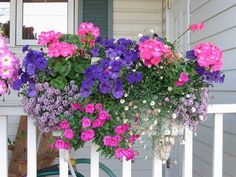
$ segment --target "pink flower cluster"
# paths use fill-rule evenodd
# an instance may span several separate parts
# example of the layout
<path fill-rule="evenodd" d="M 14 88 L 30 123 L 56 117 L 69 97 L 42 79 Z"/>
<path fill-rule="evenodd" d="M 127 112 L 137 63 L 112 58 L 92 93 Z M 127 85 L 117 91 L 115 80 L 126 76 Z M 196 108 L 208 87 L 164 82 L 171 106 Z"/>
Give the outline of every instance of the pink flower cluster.
<path fill-rule="evenodd" d="M 116 134 L 117 135 L 113 136 L 108 135 L 103 138 L 103 144 L 106 146 L 116 148 L 115 150 L 115 154 L 118 159 L 119 159 L 125 156 L 126 158 L 126 160 L 130 160 L 134 159 L 135 154 L 133 148 L 130 148 L 126 149 L 119 146 L 119 142 L 122 141 L 127 142 L 127 136 L 124 134 L 129 131 L 130 127 L 129 124 L 125 123 L 127 124 L 119 125 L 115 128 L 115 132 Z M 128 135 L 129 137 L 129 144 L 132 145 L 139 137 L 138 133 L 133 135 Z"/>
<path fill-rule="evenodd" d="M 167 58 L 171 56 L 171 48 L 163 43 L 164 42 L 159 41 L 156 39 L 148 39 L 150 40 L 145 40 L 145 41 L 139 44 L 139 46 L 140 56 L 143 61 L 145 65 L 149 67 L 158 65 L 160 63 L 163 56 L 167 57 Z"/>
<path fill-rule="evenodd" d="M 115 128 L 115 132 L 117 135 L 121 135 L 125 133 L 129 130 L 129 125 L 127 122 L 126 124 L 120 125 Z"/>
<path fill-rule="evenodd" d="M 61 130 L 63 131 L 62 136 L 61 138 L 58 137 L 55 142 L 54 145 L 56 149 L 61 149 L 70 150 L 71 148 L 71 144 L 66 140 L 72 140 L 74 137 L 74 131 L 68 127 L 70 127 L 70 126 L 69 122 L 65 119 L 64 119 L 60 122 L 60 126 L 59 124 Z"/>
<path fill-rule="evenodd" d="M 100 103 L 94 104 L 90 103 L 88 104 L 83 108 L 81 104 L 77 103 L 73 103 L 72 105 L 74 110 L 79 110 L 87 114 L 89 114 L 89 116 L 84 116 L 81 121 L 81 124 L 83 129 L 81 133 L 81 139 L 85 142 L 89 141 L 94 138 L 95 134 L 94 129 L 98 128 L 104 125 L 106 121 L 110 119 L 110 117 L 109 113 L 105 110 L 103 109 L 103 105 Z M 93 120 L 90 118 L 88 117 L 96 115 L 94 116 L 97 118 Z"/>
<path fill-rule="evenodd" d="M 61 34 L 62 33 L 53 31 L 49 31 L 47 32 L 41 32 L 40 36 L 39 34 L 38 44 L 42 45 L 46 45 L 51 43 L 55 43 L 59 42 L 58 40 L 61 35 Z"/>
<path fill-rule="evenodd" d="M 213 69 L 213 71 L 217 71 L 221 70 L 222 66 L 223 66 L 222 55 L 222 51 L 216 46 L 210 43 L 202 43 L 200 44 L 199 44 L 193 48 L 194 50 L 194 54 L 197 58 L 197 63 L 198 61 L 199 66 L 204 67 L 208 69 Z"/>
<path fill-rule="evenodd" d="M 188 83 L 189 77 L 187 74 L 188 73 L 182 72 L 181 71 L 179 78 L 176 82 L 176 86 L 179 86 L 177 87 L 184 85 L 187 81 Z"/>
<path fill-rule="evenodd" d="M 6 93 L 8 86 L 8 85 L 12 85 L 12 84 L 17 77 L 18 73 L 18 70 L 20 66 L 20 60 L 13 55 L 9 50 L 7 46 L 6 41 L 4 37 L 0 35 L 0 95 Z"/>
<path fill-rule="evenodd" d="M 76 48 L 74 44 L 69 44 L 65 42 L 57 42 L 55 43 L 51 43 L 48 48 L 48 56 L 51 57 L 66 57 L 71 56 L 76 53 Z"/>
<path fill-rule="evenodd" d="M 126 157 L 127 162 L 129 160 L 130 160 L 134 159 L 135 155 L 135 153 L 133 149 L 134 148 L 123 149 L 125 148 L 118 148 L 115 150 L 115 154 L 118 159 L 120 159 L 124 157 Z"/>
<path fill-rule="evenodd" d="M 202 22 L 198 24 L 191 24 L 189 27 L 189 29 L 193 32 L 200 30 L 202 30 L 204 27 L 204 22 Z"/>
<path fill-rule="evenodd" d="M 97 37 L 100 35 L 100 29 L 92 23 L 88 22 L 85 22 L 81 23 L 78 31 L 77 34 L 82 37 L 86 37 L 87 35 L 91 35 L 96 38 Z"/>
<path fill-rule="evenodd" d="M 117 147 L 120 140 L 120 137 L 118 135 L 114 136 L 112 136 L 106 135 L 108 136 L 104 136 L 103 141 L 104 145 L 110 147 Z"/>

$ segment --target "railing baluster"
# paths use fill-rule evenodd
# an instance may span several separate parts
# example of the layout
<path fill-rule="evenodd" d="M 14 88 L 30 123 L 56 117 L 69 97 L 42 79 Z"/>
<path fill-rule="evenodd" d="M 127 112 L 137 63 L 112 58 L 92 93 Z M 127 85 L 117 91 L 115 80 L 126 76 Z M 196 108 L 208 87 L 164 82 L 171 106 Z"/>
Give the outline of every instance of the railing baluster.
<path fill-rule="evenodd" d="M 185 141 L 183 157 L 183 164 L 182 169 L 183 173 L 183 177 L 192 177 L 192 171 L 193 167 L 192 169 L 193 159 L 193 135 L 192 131 L 188 128 L 186 128 L 185 131 Z"/>
<path fill-rule="evenodd" d="M 8 146 L 7 135 L 8 137 L 7 132 L 7 116 L 0 116 L 0 153 L 1 151 L 0 160 L 0 168 L 1 168 L 0 172 L 0 176 L 3 177 L 7 177 L 8 175 Z"/>
<path fill-rule="evenodd" d="M 131 165 L 131 160 L 127 161 L 126 160 L 125 156 L 124 158 L 123 156 L 122 165 L 122 177 L 131 177 L 132 170 Z"/>
<path fill-rule="evenodd" d="M 214 132 L 213 153 L 213 171 L 212 173 L 213 177 L 222 177 L 223 158 L 223 114 L 215 114 L 214 117 Z"/>
<path fill-rule="evenodd" d="M 59 152 L 59 161 L 60 165 L 59 167 L 60 177 L 68 177 L 68 167 L 69 155 L 69 151 L 62 149 L 60 149 Z"/>
<path fill-rule="evenodd" d="M 28 117 L 27 128 L 27 176 L 32 177 L 36 177 L 37 175 L 37 140 L 36 135 L 37 137 L 36 131 L 36 127 L 32 119 Z"/>
<path fill-rule="evenodd" d="M 99 177 L 99 152 L 97 152 L 98 146 L 94 144 L 92 144 L 91 147 L 91 161 L 90 172 L 90 176 L 93 177 Z"/>
<path fill-rule="evenodd" d="M 152 176 L 155 177 L 162 177 L 162 161 L 159 159 L 157 154 L 155 153 L 157 152 L 154 152 L 153 163 L 152 172 Z"/>

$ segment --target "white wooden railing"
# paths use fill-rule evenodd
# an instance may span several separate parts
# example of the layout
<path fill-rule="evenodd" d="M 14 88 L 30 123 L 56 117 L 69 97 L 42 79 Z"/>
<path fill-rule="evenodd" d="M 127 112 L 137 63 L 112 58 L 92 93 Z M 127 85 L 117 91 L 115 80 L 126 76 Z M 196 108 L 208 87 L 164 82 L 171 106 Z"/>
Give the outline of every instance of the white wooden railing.
<path fill-rule="evenodd" d="M 228 113 L 236 113 L 236 104 L 226 104 L 222 105 L 209 105 L 208 113 L 214 113 L 214 132 L 213 169 L 212 177 L 222 177 L 223 143 L 223 114 Z M 22 107 L 18 106 L 0 106 L 0 170 L 0 177 L 8 177 L 8 157 L 7 124 L 8 116 L 15 116 L 26 115 L 24 112 Z M 37 148 L 36 139 L 36 128 L 33 124 L 32 120 L 28 118 L 27 131 L 28 131 L 27 136 L 27 177 L 37 177 L 37 158 L 36 153 Z M 193 145 L 193 141 L 192 132 L 187 129 L 186 130 L 185 138 L 186 140 L 184 147 L 183 163 L 183 177 L 192 177 L 192 163 Z M 91 149 L 91 166 L 90 177 L 99 177 L 99 154 L 100 153 L 96 152 L 97 146 L 92 144 Z M 60 150 L 59 156 L 60 170 L 60 177 L 68 177 L 68 162 L 64 158 L 69 151 Z M 162 177 L 162 162 L 155 155 L 153 161 L 153 168 L 152 177 Z M 131 161 L 127 161 L 123 160 L 122 169 L 122 177 L 131 177 Z"/>

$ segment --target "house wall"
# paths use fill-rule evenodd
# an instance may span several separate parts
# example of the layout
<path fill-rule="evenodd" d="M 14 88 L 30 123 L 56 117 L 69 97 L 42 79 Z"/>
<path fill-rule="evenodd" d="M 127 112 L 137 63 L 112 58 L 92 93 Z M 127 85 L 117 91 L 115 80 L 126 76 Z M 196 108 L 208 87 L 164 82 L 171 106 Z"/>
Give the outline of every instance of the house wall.
<path fill-rule="evenodd" d="M 150 29 L 158 28 L 158 31 L 161 32 L 162 30 L 162 4 L 161 0 L 113 0 L 113 32 L 114 38 L 125 37 L 127 37 L 133 39 L 137 39 L 137 35 L 140 33 L 145 33 L 145 29 L 147 34 L 148 33 Z"/>
<path fill-rule="evenodd" d="M 161 0 L 144 0 L 146 1 L 138 0 L 113 0 L 113 38 L 126 37 L 136 39 L 139 32 L 144 33 L 145 29 L 149 31 L 149 30 L 157 27 L 160 32 L 162 28 L 162 14 L 161 9 L 162 7 Z M 141 143 L 135 146 L 140 151 L 140 156 L 137 157 L 133 163 L 132 168 L 133 172 L 131 177 L 147 177 L 151 176 L 152 170 L 152 156 L 150 153 L 148 159 L 144 160 L 147 154 Z M 122 165 L 121 161 L 114 159 L 109 160 L 109 159 L 100 156 L 100 161 L 109 167 L 118 177 L 122 176 Z M 11 116 L 13 117 L 9 117 L 8 126 L 8 134 L 10 139 L 14 140 L 15 138 L 19 122 L 19 117 Z M 18 97 L 16 92 L 12 92 L 12 94 L 6 97 L 4 102 L 0 101 L 0 105 L 16 105 L 20 104 L 20 98 Z M 85 148 L 81 149 L 77 152 L 73 152 L 72 158 L 90 158 L 90 145 L 86 144 Z M 79 169 L 85 176 L 89 176 L 90 166 L 88 165 L 79 165 Z M 21 46 L 16 47 L 12 47 L 10 48 L 19 58 L 23 59 L 24 55 L 21 51 Z M 105 177 L 106 175 L 101 172 L 100 177 Z M 9 156 L 10 159 L 10 153 Z"/>
<path fill-rule="evenodd" d="M 204 30 L 197 32 L 191 34 L 191 45 L 195 45 L 196 43 L 209 41 L 220 47 L 223 51 L 224 65 L 223 70 L 226 76 L 224 84 L 215 86 L 210 92 L 211 96 L 210 103 L 236 103 L 236 83 L 235 85 L 236 77 L 236 42 L 235 38 L 236 30 L 236 0 L 228 0 L 224 1 L 220 0 L 191 0 L 191 23 L 198 23 L 202 21 L 206 22 Z M 212 116 L 210 116 L 208 120 L 198 128 L 196 137 L 194 137 L 193 171 L 194 177 L 209 177 L 212 173 L 212 154 L 213 128 L 212 130 L 213 122 Z M 223 146 L 224 150 L 223 157 L 223 177 L 236 177 L 236 170 L 235 166 L 236 162 L 236 132 L 235 128 L 236 122 L 236 115 L 225 115 L 224 124 L 224 142 Z"/>

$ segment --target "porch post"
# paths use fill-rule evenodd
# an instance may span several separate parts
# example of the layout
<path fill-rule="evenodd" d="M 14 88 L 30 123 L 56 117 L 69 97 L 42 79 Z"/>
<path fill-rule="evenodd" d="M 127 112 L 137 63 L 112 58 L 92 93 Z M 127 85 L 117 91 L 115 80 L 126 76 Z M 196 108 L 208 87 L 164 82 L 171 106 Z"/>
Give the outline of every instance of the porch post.
<path fill-rule="evenodd" d="M 8 137 L 7 132 L 7 116 L 0 116 L 0 153 L 1 151 L 0 160 L 0 176 L 3 177 L 8 177 L 8 140 L 7 135 Z"/>

